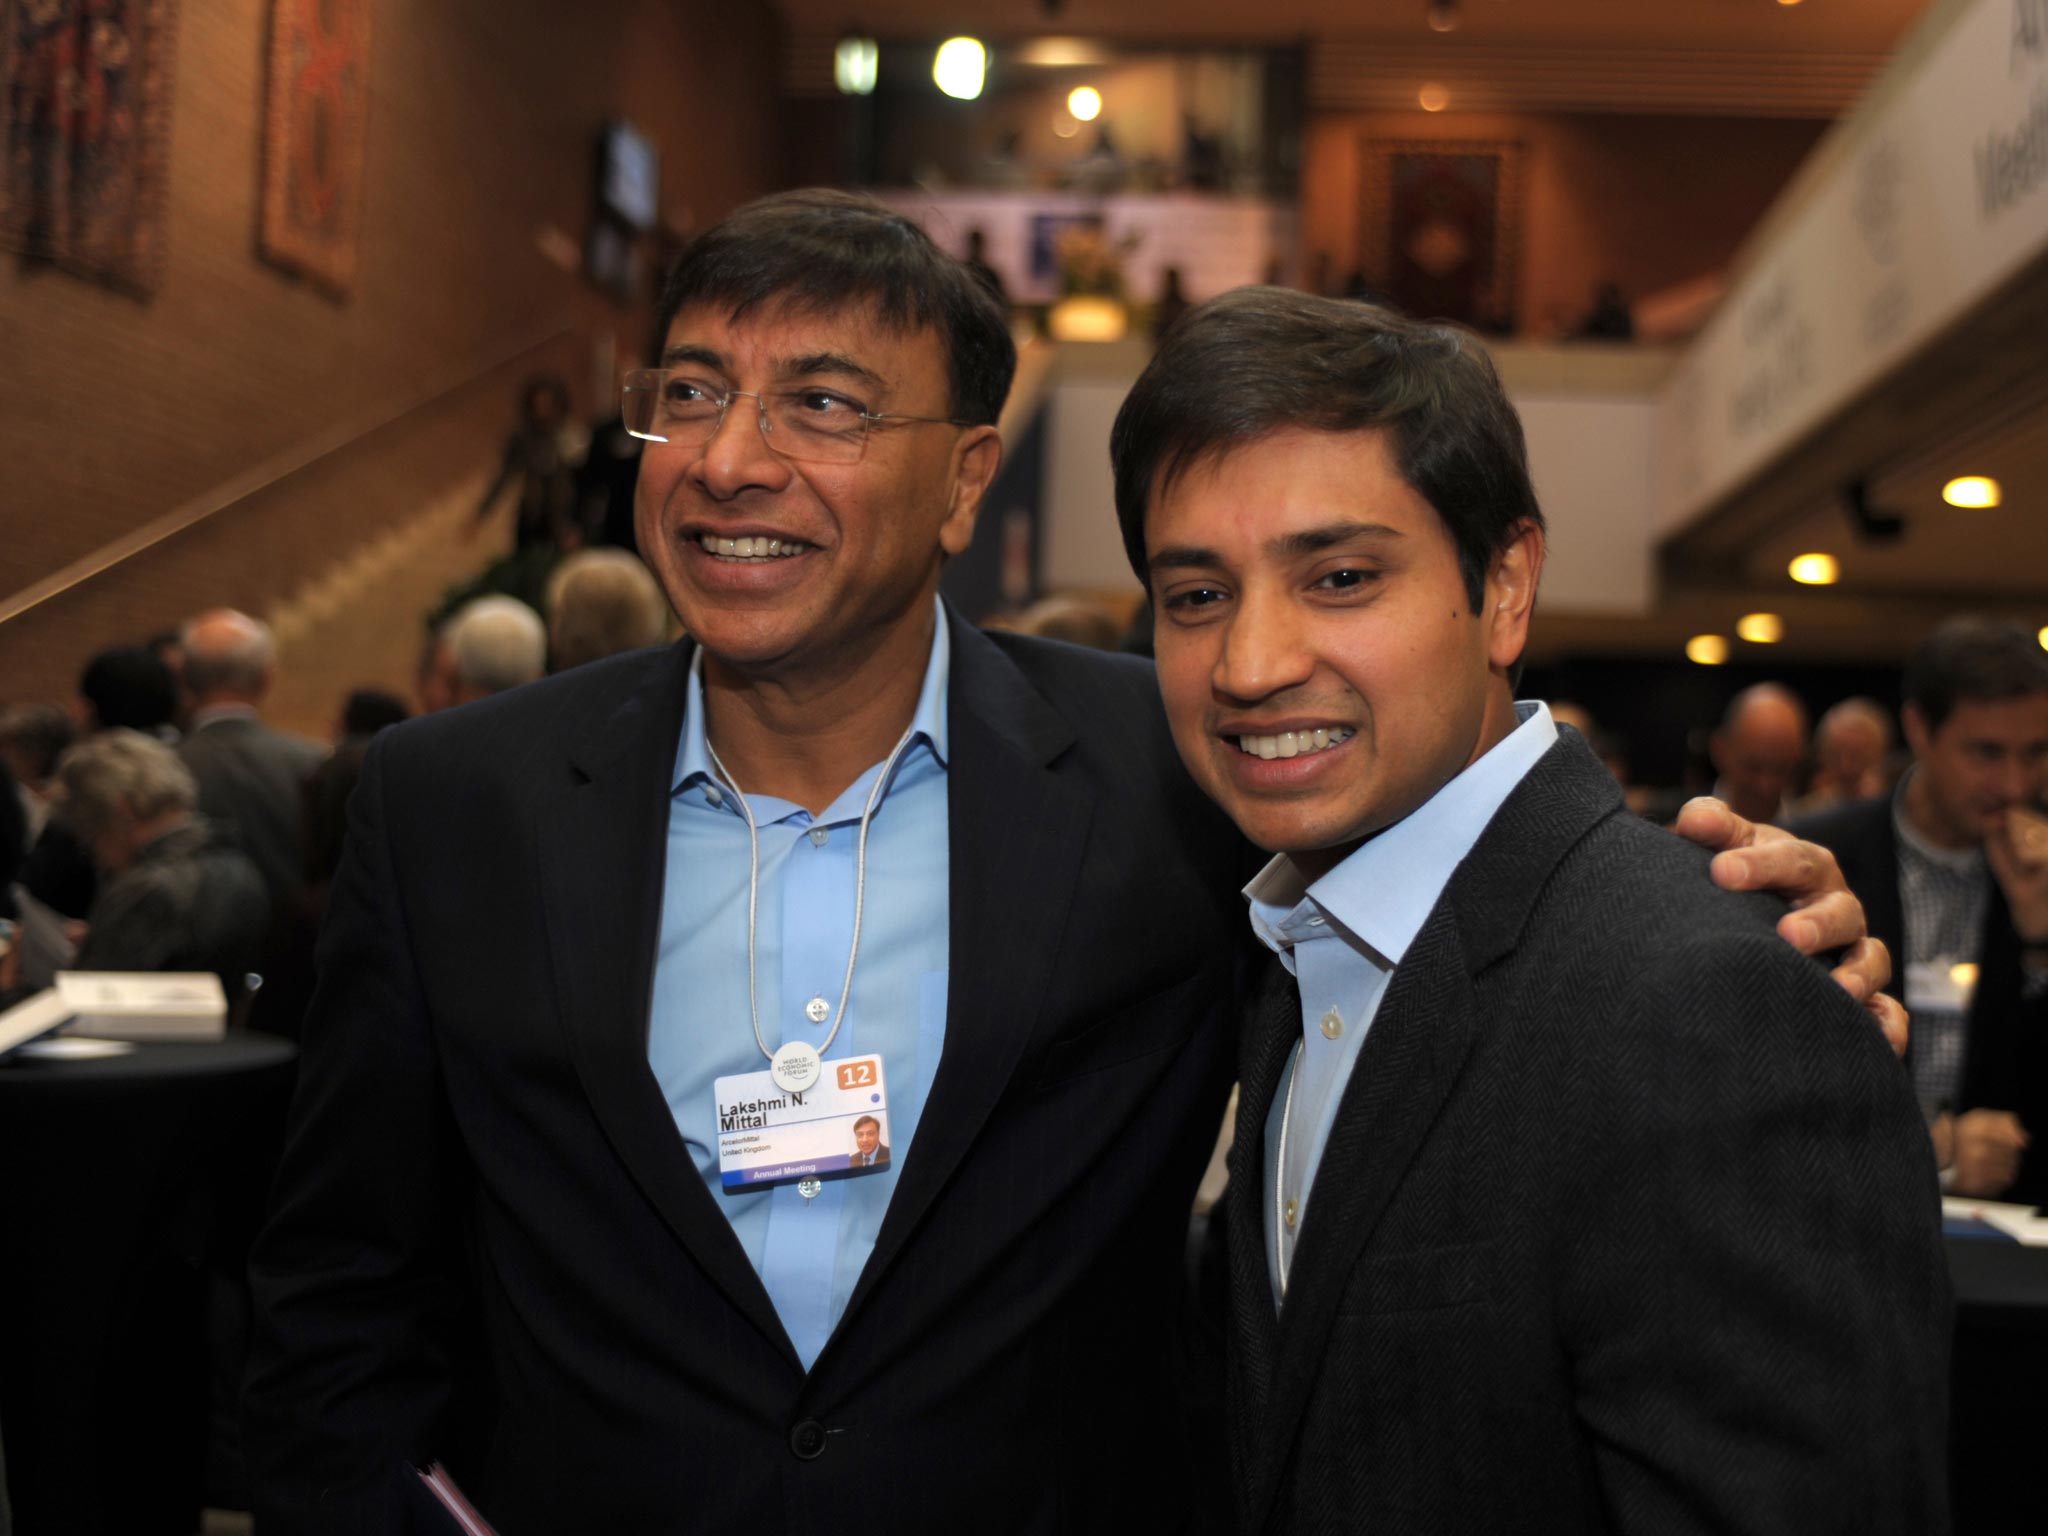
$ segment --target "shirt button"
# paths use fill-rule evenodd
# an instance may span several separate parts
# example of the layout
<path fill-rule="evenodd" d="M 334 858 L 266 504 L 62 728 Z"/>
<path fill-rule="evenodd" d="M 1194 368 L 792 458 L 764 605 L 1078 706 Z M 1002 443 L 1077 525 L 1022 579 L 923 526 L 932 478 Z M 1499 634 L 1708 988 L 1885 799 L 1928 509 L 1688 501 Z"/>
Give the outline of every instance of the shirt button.
<path fill-rule="evenodd" d="M 1333 1041 L 1339 1038 L 1343 1031 L 1343 1022 L 1338 1011 L 1332 1008 L 1323 1015 L 1320 1026 L 1324 1037 Z"/>
<path fill-rule="evenodd" d="M 1283 1214 L 1284 1225 L 1291 1230 L 1297 1225 L 1299 1213 L 1298 1201 L 1290 1197 L 1285 1203 Z"/>
<path fill-rule="evenodd" d="M 706 786 L 704 793 L 705 799 L 708 804 L 714 807 L 722 806 L 723 796 L 719 789 L 713 786 Z"/>
<path fill-rule="evenodd" d="M 831 1012 L 829 1002 L 822 996 L 815 996 L 805 1006 L 804 1011 L 807 1018 L 814 1024 L 823 1024 Z"/>
<path fill-rule="evenodd" d="M 1320 916 L 1312 916 L 1307 919 L 1308 926 L 1323 926 L 1325 922 L 1324 918 Z"/>
<path fill-rule="evenodd" d="M 789 1445 L 794 1455 L 803 1460 L 814 1460 L 821 1456 L 826 1444 L 826 1432 L 823 1426 L 816 1421 L 807 1419 L 796 1424 L 790 1432 Z"/>
<path fill-rule="evenodd" d="M 809 839 L 814 846 L 821 847 L 825 846 L 829 839 L 830 833 L 829 829 L 821 826 L 812 828 L 808 834 Z"/>

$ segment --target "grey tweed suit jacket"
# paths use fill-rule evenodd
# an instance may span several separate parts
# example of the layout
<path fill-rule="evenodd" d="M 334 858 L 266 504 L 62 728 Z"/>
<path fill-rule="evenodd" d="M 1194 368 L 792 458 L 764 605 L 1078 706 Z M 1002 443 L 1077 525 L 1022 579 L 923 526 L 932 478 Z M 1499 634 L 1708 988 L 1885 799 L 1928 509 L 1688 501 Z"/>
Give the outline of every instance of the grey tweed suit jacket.
<path fill-rule="evenodd" d="M 1936 1532 L 1948 1528 L 1943 1470 L 1950 1303 L 1931 1154 L 1902 1069 L 1846 996 L 1773 934 L 1777 903 L 1712 888 L 1701 852 L 1625 813 L 1616 787 L 1574 733 L 1567 732 L 1511 796 L 1457 872 L 1393 978 L 1346 1091 L 1313 1187 L 1283 1310 L 1276 1316 L 1263 1247 L 1263 1126 L 1299 1023 L 1297 992 L 1278 964 L 1247 1026 L 1228 1213 L 1233 1289 L 1233 1455 L 1246 1530 L 1317 1532 Z"/>

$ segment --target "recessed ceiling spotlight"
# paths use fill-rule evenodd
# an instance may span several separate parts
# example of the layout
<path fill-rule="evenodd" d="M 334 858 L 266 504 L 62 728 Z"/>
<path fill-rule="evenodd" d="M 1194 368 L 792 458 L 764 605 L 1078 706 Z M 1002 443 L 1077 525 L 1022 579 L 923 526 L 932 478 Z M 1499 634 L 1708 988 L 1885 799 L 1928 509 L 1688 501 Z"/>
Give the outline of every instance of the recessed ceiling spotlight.
<path fill-rule="evenodd" d="M 1729 653 L 1729 646 L 1726 637 L 1715 634 L 1700 634 L 1689 639 L 1685 648 L 1685 654 L 1690 661 L 1703 666 L 1716 666 L 1726 663 Z"/>
<path fill-rule="evenodd" d="M 982 91 L 986 72 L 986 51 L 981 41 L 965 36 L 948 39 L 937 49 L 932 70 L 934 81 L 945 94 L 956 99 L 971 100 L 978 98 Z"/>
<path fill-rule="evenodd" d="M 1778 0 L 1778 5 L 1786 7 L 1795 6 L 1801 3 L 1801 0 Z"/>
<path fill-rule="evenodd" d="M 1418 95 L 1418 102 L 1424 111 L 1432 113 L 1442 112 L 1448 105 L 1450 98 L 1447 89 L 1439 83 L 1431 82 L 1423 86 Z"/>
<path fill-rule="evenodd" d="M 1788 566 L 1788 573 L 1794 581 L 1809 585 L 1829 585 L 1839 581 L 1839 564 L 1834 556 L 1824 553 L 1807 553 L 1795 557 Z"/>
<path fill-rule="evenodd" d="M 1776 644 L 1783 638 L 1783 623 L 1781 617 L 1775 613 L 1759 612 L 1744 615 L 1737 621 L 1736 632 L 1739 638 L 1751 644 Z"/>
<path fill-rule="evenodd" d="M 848 37 L 839 41 L 835 48 L 834 65 L 835 86 L 843 95 L 869 95 L 874 91 L 878 76 L 878 45 L 875 39 L 867 37 Z"/>
<path fill-rule="evenodd" d="M 2037 634 L 2037 639 L 2039 643 L 2044 650 L 2048 650 L 2048 626 L 2044 626 Z"/>
<path fill-rule="evenodd" d="M 1456 29 L 1460 19 L 1455 0 L 1432 0 L 1425 11 L 1428 27 L 1439 33 L 1447 33 Z"/>
<path fill-rule="evenodd" d="M 1068 110 L 1075 119 L 1083 122 L 1092 121 L 1100 114 L 1103 104 L 1101 94 L 1090 86 L 1080 86 L 1071 91 L 1067 99 Z"/>
<path fill-rule="evenodd" d="M 2000 505 L 2002 498 L 2002 488 L 1997 480 L 1983 476 L 1964 476 L 1949 480 L 1943 487 L 1942 498 L 1949 506 L 1971 509 L 1994 508 Z"/>

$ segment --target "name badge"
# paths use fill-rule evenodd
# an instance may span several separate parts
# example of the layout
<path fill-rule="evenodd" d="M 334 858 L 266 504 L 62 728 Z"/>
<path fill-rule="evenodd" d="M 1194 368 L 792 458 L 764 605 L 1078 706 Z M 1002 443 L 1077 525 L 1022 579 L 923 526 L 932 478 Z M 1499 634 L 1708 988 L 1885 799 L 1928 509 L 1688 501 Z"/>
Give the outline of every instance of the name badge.
<path fill-rule="evenodd" d="M 825 1063 L 816 1083 L 799 1093 L 780 1086 L 770 1070 L 719 1077 L 714 1084 L 722 1188 L 730 1192 L 796 1181 L 825 1180 L 885 1172 L 891 1166 L 883 1059 L 878 1053 Z"/>
<path fill-rule="evenodd" d="M 1909 964 L 1906 969 L 1904 1002 L 1909 1012 L 1966 1013 L 1970 1006 L 1977 978 L 1977 966 L 1971 963 L 1942 958 Z"/>

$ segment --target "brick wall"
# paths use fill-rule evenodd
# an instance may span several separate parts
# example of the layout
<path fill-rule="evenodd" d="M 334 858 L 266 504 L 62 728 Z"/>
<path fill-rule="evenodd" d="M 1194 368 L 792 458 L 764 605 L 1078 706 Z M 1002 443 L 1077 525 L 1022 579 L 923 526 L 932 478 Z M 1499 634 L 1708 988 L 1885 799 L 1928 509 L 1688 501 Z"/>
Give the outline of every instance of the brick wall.
<path fill-rule="evenodd" d="M 541 251 L 544 229 L 579 242 L 588 223 L 596 130 L 611 115 L 634 121 L 661 149 L 664 217 L 701 224 L 778 184 L 774 25 L 766 7 L 671 0 L 376 0 L 374 14 L 361 242 L 355 295 L 339 304 L 255 256 L 267 4 L 262 0 L 182 0 L 176 43 L 164 284 L 146 304 L 63 274 L 0 263 L 0 591 L 3 599 L 175 508 L 347 424 L 374 420 L 450 380 L 473 383 L 0 628 L 0 700 L 67 697 L 81 661 L 99 646 L 165 629 L 196 608 L 224 601 L 260 611 L 280 601 L 340 555 L 496 457 L 521 376 L 543 365 L 561 371 L 584 403 L 600 337 L 637 353 L 649 315 L 605 300 Z M 542 351 L 489 371 L 524 341 L 553 335 Z"/>

